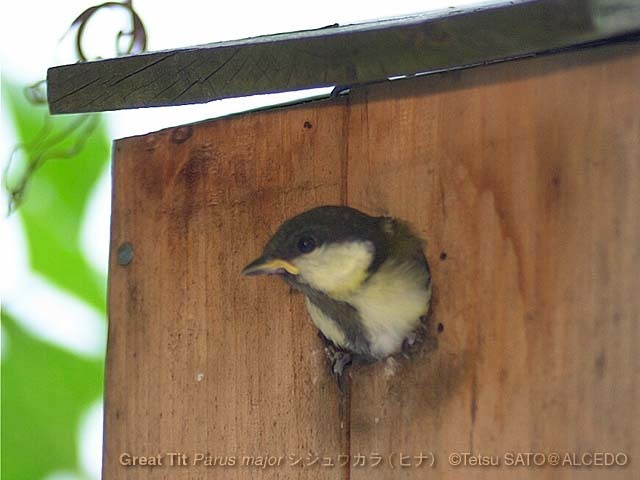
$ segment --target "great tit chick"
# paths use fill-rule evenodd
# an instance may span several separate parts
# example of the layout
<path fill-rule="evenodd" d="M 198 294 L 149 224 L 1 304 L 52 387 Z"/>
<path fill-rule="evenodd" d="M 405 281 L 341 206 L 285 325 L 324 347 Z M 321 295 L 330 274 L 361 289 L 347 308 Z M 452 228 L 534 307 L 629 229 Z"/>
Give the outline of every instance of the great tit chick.
<path fill-rule="evenodd" d="M 352 357 L 367 361 L 376 361 L 399 352 L 404 342 L 413 339 L 422 317 L 428 313 L 431 295 L 431 278 L 421 239 L 403 222 L 389 217 L 373 217 L 352 208 L 341 206 L 322 206 L 302 213 L 284 222 L 266 246 L 262 255 L 242 270 L 244 275 L 276 274 L 304 294 L 307 308 L 312 320 L 327 342 L 334 373 L 342 390 L 342 370 L 351 363 Z"/>

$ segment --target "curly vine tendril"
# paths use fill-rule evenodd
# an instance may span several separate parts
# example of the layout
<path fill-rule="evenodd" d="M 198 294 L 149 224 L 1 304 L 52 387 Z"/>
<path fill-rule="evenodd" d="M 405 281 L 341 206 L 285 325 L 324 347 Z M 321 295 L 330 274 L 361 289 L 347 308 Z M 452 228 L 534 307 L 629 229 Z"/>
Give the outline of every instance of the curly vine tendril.
<path fill-rule="evenodd" d="M 32 141 L 16 144 L 8 160 L 3 177 L 4 188 L 9 197 L 8 208 L 9 215 L 15 211 L 23 201 L 30 182 L 36 171 L 50 159 L 69 159 L 75 157 L 82 149 L 90 136 L 99 124 L 99 116 L 95 114 L 85 114 L 79 115 L 56 132 L 55 128 L 59 123 L 45 113 L 42 127 Z M 86 9 L 71 23 L 68 32 L 76 30 L 75 46 L 78 62 L 84 62 L 88 59 L 82 46 L 83 37 L 88 23 L 92 16 L 101 9 L 114 8 L 127 10 L 131 17 L 131 30 L 127 32 L 120 30 L 116 35 L 116 50 L 118 56 L 143 52 L 147 45 L 147 34 L 143 23 L 133 7 L 132 0 L 120 2 L 109 1 Z M 46 80 L 41 80 L 24 88 L 24 94 L 28 102 L 35 106 L 47 105 Z M 15 162 L 19 152 L 24 152 L 24 164 L 15 168 Z M 129 38 L 128 46 L 122 51 L 120 45 L 122 38 Z M 70 147 L 66 140 L 73 138 Z"/>
<path fill-rule="evenodd" d="M 131 16 L 131 29 L 129 32 L 119 31 L 116 36 L 116 49 L 118 56 L 142 52 L 146 50 L 147 37 L 145 28 L 139 16 L 133 8 L 132 0 L 126 0 L 122 2 L 107 2 L 88 8 L 75 19 L 70 26 L 70 31 L 77 28 L 76 37 L 76 52 L 80 62 L 87 61 L 87 57 L 84 52 L 82 45 L 82 41 L 85 30 L 89 20 L 95 13 L 102 9 L 113 8 L 125 9 Z M 130 37 L 130 41 L 128 46 L 124 51 L 120 50 L 120 40 L 124 37 Z"/>

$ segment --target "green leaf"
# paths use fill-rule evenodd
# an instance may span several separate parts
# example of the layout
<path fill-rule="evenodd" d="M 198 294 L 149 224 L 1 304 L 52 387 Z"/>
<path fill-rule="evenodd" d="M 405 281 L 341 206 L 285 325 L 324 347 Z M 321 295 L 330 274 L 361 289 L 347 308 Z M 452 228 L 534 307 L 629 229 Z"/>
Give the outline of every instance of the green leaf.
<path fill-rule="evenodd" d="M 1 468 L 2 479 L 38 479 L 58 470 L 78 471 L 77 448 L 77 433 L 82 414 L 102 395 L 103 381 L 103 362 L 79 357 L 52 345 L 35 339 L 26 333 L 7 312 L 3 312 L 1 317 L 3 332 L 7 337 L 7 352 L 2 361 L 1 398 L 2 405 L 1 420 L 2 463 Z"/>
<path fill-rule="evenodd" d="M 37 145 L 45 120 L 52 126 L 50 136 L 60 136 L 64 138 L 53 150 L 64 152 L 80 142 L 83 146 L 73 158 L 51 158 L 33 174 L 17 213 L 22 217 L 28 240 L 31 267 L 50 281 L 80 297 L 100 310 L 105 312 L 106 280 L 100 272 L 95 271 L 81 252 L 81 230 L 84 211 L 93 188 L 109 162 L 110 154 L 110 144 L 105 127 L 101 123 L 88 135 L 81 129 L 69 135 L 64 134 L 74 122 L 78 122 L 79 116 L 52 117 L 41 107 L 37 107 L 27 102 L 20 90 L 4 79 L 3 102 L 12 118 L 20 141 L 24 143 L 26 153 L 32 157 L 37 156 L 43 150 Z"/>

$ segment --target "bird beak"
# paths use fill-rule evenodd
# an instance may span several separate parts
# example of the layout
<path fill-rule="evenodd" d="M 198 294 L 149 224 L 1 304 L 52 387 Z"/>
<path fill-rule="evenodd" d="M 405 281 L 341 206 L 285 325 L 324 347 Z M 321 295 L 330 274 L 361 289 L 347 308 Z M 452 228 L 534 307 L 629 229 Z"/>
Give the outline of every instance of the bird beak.
<path fill-rule="evenodd" d="M 284 260 L 270 257 L 268 256 L 262 256 L 252 262 L 243 269 L 242 274 L 245 275 L 275 274 L 280 273 L 287 272 L 293 275 L 299 275 L 299 269 L 292 264 Z"/>

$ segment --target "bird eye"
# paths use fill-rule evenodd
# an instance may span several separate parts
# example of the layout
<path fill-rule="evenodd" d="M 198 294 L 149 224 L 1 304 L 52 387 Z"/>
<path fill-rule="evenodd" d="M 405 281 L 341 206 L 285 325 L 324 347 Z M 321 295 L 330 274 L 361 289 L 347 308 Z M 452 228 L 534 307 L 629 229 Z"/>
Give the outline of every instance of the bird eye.
<path fill-rule="evenodd" d="M 314 238 L 310 236 L 302 236 L 298 241 L 297 246 L 298 250 L 302 253 L 309 253 L 316 248 L 316 242 Z"/>

